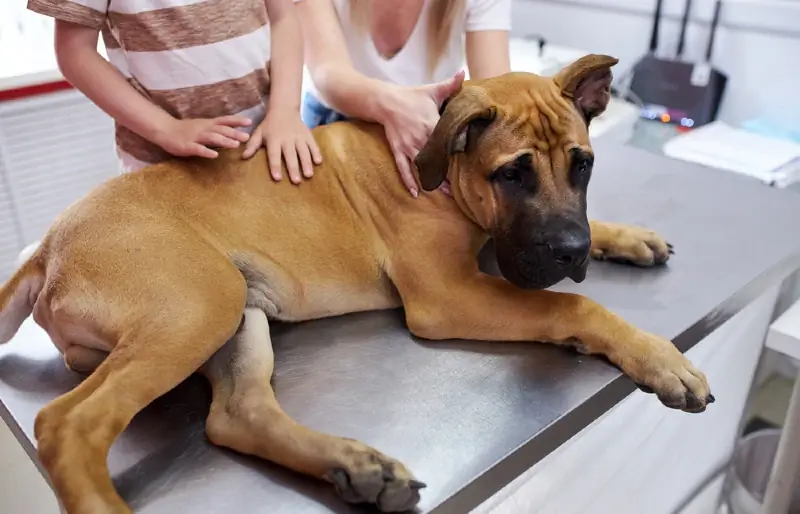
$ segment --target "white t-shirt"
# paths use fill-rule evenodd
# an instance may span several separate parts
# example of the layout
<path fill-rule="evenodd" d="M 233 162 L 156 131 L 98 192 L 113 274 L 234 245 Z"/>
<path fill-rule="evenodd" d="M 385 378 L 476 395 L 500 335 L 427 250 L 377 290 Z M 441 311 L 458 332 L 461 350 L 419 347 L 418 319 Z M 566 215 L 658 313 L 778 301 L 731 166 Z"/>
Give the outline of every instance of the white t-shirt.
<path fill-rule="evenodd" d="M 427 31 L 432 0 L 425 0 L 418 21 L 407 42 L 400 52 L 390 59 L 386 59 L 379 54 L 368 33 L 354 28 L 350 22 L 349 0 L 332 0 L 340 21 L 350 57 L 356 70 L 367 77 L 406 86 L 416 86 L 444 80 L 453 76 L 465 66 L 465 33 L 492 30 L 511 31 L 511 0 L 466 0 L 465 13 L 460 27 L 457 22 L 453 27 L 450 46 L 440 59 L 432 76 L 428 72 L 428 54 Z M 318 97 L 312 83 L 308 85 L 309 92 Z"/>

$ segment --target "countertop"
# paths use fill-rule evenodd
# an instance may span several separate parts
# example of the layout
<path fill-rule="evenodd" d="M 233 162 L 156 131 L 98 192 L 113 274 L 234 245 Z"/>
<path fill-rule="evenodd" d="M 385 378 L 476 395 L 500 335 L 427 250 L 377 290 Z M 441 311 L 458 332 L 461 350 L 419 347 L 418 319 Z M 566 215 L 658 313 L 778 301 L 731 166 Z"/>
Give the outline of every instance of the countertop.
<path fill-rule="evenodd" d="M 482 502 L 632 392 L 634 385 L 603 361 L 542 344 L 510 344 L 475 342 L 428 343 L 411 338 L 398 311 L 367 313 L 273 328 L 276 362 L 275 387 L 279 400 L 289 414 L 312 428 L 360 439 L 403 461 L 429 487 L 422 492 L 421 512 L 463 513 Z M 596 143 L 597 162 L 590 190 L 590 214 L 596 218 L 644 225 L 656 229 L 675 245 L 676 254 L 668 267 L 648 270 L 594 262 L 584 284 L 561 283 L 556 289 L 585 293 L 642 328 L 673 339 L 684 352 L 799 265 L 800 241 L 796 236 L 796 220 L 800 218 L 800 198 L 793 193 L 762 186 L 752 179 L 678 162 L 631 147 Z M 108 461 L 118 489 L 139 513 L 162 513 L 190 510 L 195 512 L 336 513 L 365 512 L 338 501 L 330 487 L 260 461 L 209 445 L 203 432 L 210 391 L 199 378 L 192 378 L 142 412 L 113 447 Z M 78 383 L 79 377 L 66 370 L 46 335 L 29 320 L 13 341 L 0 348 L 0 413 L 10 423 L 28 452 L 34 455 L 33 422 L 39 407 Z M 490 258 L 483 267 L 495 269 Z"/>

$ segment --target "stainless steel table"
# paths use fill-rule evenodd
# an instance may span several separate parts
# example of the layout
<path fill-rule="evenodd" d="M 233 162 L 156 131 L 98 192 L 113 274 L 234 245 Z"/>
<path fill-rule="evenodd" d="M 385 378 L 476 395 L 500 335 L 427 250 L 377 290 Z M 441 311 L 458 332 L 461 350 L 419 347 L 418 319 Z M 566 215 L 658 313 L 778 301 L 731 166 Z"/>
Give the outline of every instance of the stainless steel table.
<path fill-rule="evenodd" d="M 422 494 L 421 512 L 466 513 L 634 391 L 634 385 L 606 363 L 546 345 L 469 342 L 428 343 L 413 339 L 404 328 L 402 314 L 395 311 L 354 315 L 273 329 L 277 363 L 275 383 L 278 398 L 289 414 L 313 428 L 360 439 L 405 462 L 428 487 Z M 685 351 L 775 283 L 800 266 L 800 239 L 796 238 L 800 199 L 792 193 L 765 187 L 750 179 L 673 161 L 633 147 L 596 144 L 597 163 L 590 191 L 590 214 L 597 218 L 645 225 L 660 231 L 677 247 L 674 259 L 667 268 L 647 270 L 594 262 L 584 284 L 563 283 L 558 289 L 583 292 L 640 327 L 671 338 Z M 136 418 L 111 451 L 109 462 L 118 489 L 139 513 L 201 512 L 215 513 L 351 513 L 365 511 L 339 502 L 329 486 L 298 476 L 270 464 L 211 446 L 203 434 L 210 393 L 202 380 L 192 378 L 149 407 Z M 35 456 L 32 426 L 38 408 L 76 384 L 80 378 L 67 371 L 44 334 L 29 321 L 14 341 L 0 348 L 0 397 L 3 414 L 31 455 Z M 494 271 L 490 257 L 484 269 Z"/>

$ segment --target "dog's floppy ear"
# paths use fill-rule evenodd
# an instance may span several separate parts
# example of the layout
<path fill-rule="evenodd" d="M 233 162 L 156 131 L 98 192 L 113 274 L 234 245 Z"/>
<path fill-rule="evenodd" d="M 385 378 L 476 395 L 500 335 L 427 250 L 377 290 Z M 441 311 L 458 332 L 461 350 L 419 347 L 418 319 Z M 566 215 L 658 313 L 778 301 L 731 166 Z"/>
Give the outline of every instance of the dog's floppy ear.
<path fill-rule="evenodd" d="M 484 89 L 477 86 L 465 86 L 446 103 L 441 116 L 428 141 L 415 159 L 415 164 L 418 169 L 420 184 L 423 190 L 431 191 L 439 187 L 446 177 L 451 156 L 464 151 L 480 136 L 496 117 L 496 110 L 487 99 Z"/>
<path fill-rule="evenodd" d="M 611 67 L 618 63 L 618 59 L 605 55 L 590 54 L 583 57 L 562 69 L 554 77 L 554 81 L 560 89 L 563 96 L 572 100 L 583 116 L 587 124 L 595 117 L 602 113 L 607 106 L 610 99 L 610 90 L 612 79 Z"/>

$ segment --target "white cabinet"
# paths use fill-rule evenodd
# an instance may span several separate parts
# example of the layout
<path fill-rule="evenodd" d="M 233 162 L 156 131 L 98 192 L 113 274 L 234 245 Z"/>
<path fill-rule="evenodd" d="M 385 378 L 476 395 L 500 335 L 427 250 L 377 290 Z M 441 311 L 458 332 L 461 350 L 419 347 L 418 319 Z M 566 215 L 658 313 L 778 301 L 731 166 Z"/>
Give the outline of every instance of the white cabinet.
<path fill-rule="evenodd" d="M 18 220 L 12 207 L 6 172 L 3 166 L 2 159 L 2 155 L 0 152 L 0 280 L 10 274 L 13 263 L 18 251 L 22 247 L 21 239 L 21 231 Z"/>
<path fill-rule="evenodd" d="M 484 503 L 470 514 L 510 514 L 525 513 L 548 514 L 674 514 L 676 509 L 710 473 L 729 460 L 735 445 L 753 377 L 778 294 L 778 286 L 771 288 L 686 353 L 696 366 L 705 372 L 717 400 L 701 415 L 684 413 L 664 408 L 654 396 L 636 391 Z M 716 480 L 680 514 L 715 512 L 721 491 L 722 480 Z"/>
<path fill-rule="evenodd" d="M 23 247 L 41 238 L 55 217 L 68 206 L 97 185 L 118 173 L 119 167 L 114 149 L 112 120 L 77 91 L 70 90 L 0 103 L 0 206 L 0 279 L 5 279 L 11 271 L 16 256 Z"/>

